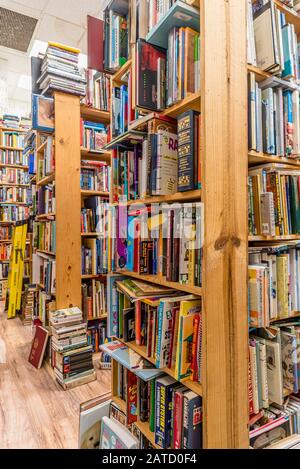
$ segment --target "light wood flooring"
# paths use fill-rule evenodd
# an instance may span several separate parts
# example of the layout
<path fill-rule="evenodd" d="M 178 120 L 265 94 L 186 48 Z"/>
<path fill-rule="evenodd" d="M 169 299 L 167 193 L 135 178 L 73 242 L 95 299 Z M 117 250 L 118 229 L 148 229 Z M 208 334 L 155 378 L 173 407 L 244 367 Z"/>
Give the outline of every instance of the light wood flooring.
<path fill-rule="evenodd" d="M 24 327 L 20 319 L 7 320 L 2 307 L 0 313 L 0 448 L 37 449 L 54 449 L 61 448 L 72 449 L 78 447 L 78 433 L 79 407 L 80 403 L 100 395 L 106 391 L 110 391 L 110 371 L 97 370 L 97 381 L 64 392 L 54 378 L 52 368 L 46 362 L 41 369 L 37 370 L 29 364 L 28 359 L 31 343 L 31 327 Z M 6 350 L 6 363 L 1 363 L 3 354 Z M 97 369 L 97 359 L 94 364 Z"/>

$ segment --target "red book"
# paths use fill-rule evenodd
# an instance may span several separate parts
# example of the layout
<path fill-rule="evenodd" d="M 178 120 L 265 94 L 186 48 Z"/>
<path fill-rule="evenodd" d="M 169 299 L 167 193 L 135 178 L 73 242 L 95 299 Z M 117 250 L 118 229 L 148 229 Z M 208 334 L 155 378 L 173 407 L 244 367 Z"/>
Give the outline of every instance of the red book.
<path fill-rule="evenodd" d="M 127 373 L 127 392 L 126 399 L 127 413 L 126 411 L 127 417 L 127 425 L 129 425 L 137 421 L 137 403 L 138 405 L 137 398 L 137 376 L 128 370 Z"/>
<path fill-rule="evenodd" d="M 173 413 L 174 417 L 173 438 L 173 448 L 176 449 L 181 449 L 182 447 L 182 440 L 183 418 L 183 392 L 177 391 L 176 391 L 174 395 L 174 409 Z"/>
<path fill-rule="evenodd" d="M 104 34 L 104 22 L 97 18 L 88 15 L 87 17 L 88 55 L 88 68 L 96 70 L 100 72 L 104 72 L 103 56 L 104 48 L 103 44 Z"/>
<path fill-rule="evenodd" d="M 41 368 L 48 339 L 49 334 L 48 330 L 40 326 L 36 327 L 35 335 L 33 340 L 31 349 L 28 361 L 37 369 Z"/>

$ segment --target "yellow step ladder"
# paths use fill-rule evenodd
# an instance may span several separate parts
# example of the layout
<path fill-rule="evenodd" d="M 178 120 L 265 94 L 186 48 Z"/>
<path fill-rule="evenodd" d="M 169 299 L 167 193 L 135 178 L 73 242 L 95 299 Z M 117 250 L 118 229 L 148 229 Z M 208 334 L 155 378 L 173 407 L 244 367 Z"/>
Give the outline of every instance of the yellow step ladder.
<path fill-rule="evenodd" d="M 12 245 L 12 249 L 10 259 L 8 279 L 8 284 L 6 298 L 6 308 L 8 316 L 8 319 L 15 318 L 17 311 L 20 311 L 21 307 L 21 302 L 23 279 L 26 243 L 27 231 L 27 221 L 22 221 L 20 222 L 16 222 L 13 232 Z"/>

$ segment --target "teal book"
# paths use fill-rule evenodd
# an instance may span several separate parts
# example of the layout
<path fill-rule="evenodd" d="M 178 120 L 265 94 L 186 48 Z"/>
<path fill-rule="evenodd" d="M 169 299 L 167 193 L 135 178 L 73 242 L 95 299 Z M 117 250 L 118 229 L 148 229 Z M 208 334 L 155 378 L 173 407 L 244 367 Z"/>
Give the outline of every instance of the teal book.
<path fill-rule="evenodd" d="M 282 27 L 282 36 L 283 48 L 284 64 L 284 68 L 282 72 L 282 77 L 286 79 L 286 78 L 290 78 L 294 77 L 293 55 L 292 54 L 292 42 L 291 25 L 287 24 Z"/>

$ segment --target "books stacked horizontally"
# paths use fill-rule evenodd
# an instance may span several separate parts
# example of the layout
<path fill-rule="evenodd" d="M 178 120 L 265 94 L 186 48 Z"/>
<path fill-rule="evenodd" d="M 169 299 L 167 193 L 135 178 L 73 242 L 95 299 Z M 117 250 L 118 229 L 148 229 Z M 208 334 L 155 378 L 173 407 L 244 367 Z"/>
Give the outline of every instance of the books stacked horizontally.
<path fill-rule="evenodd" d="M 23 130 L 27 130 L 29 131 L 31 129 L 32 125 L 32 120 L 29 118 L 25 117 L 21 117 L 20 120 L 20 126 Z"/>
<path fill-rule="evenodd" d="M 14 129 L 18 129 L 20 125 L 20 120 L 18 116 L 8 114 L 4 114 L 3 117 L 0 122 L 3 127 Z"/>
<path fill-rule="evenodd" d="M 24 325 L 31 325 L 33 320 L 34 312 L 34 308 L 35 302 L 37 299 L 37 286 L 35 285 L 29 285 L 25 287 L 25 290 L 22 296 L 22 320 Z"/>
<path fill-rule="evenodd" d="M 41 75 L 37 82 L 43 94 L 55 91 L 61 91 L 81 96 L 85 96 L 86 90 L 86 79 L 81 75 L 78 64 L 80 50 L 67 46 L 51 42 L 49 42 L 47 50 L 41 66 Z"/>
<path fill-rule="evenodd" d="M 82 311 L 79 308 L 75 307 L 66 309 L 58 310 L 49 314 L 50 323 L 52 330 L 52 365 L 54 369 L 55 375 L 60 385 L 66 389 L 74 387 L 78 385 L 85 384 L 96 379 L 96 375 L 94 369 L 92 357 L 92 346 L 87 343 L 87 326 L 83 319 Z"/>

